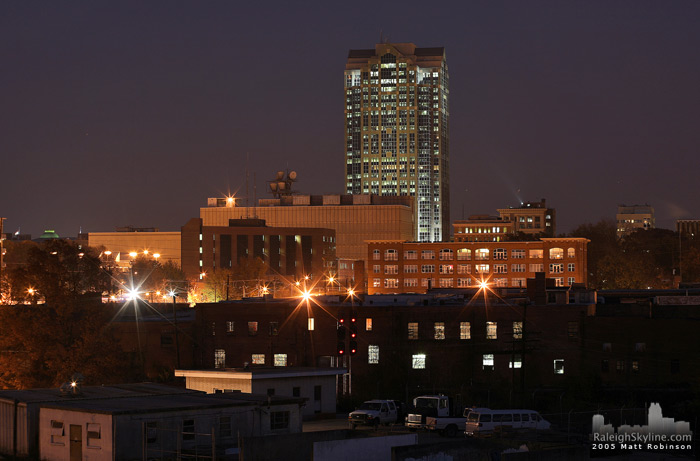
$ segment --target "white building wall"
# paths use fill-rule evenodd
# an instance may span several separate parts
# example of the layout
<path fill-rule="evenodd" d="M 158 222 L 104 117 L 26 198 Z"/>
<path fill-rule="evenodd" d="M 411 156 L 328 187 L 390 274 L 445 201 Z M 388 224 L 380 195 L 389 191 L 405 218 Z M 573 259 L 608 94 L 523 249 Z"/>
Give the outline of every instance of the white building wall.
<path fill-rule="evenodd" d="M 70 425 L 81 427 L 81 448 L 83 461 L 113 460 L 112 415 L 70 411 L 62 409 L 41 408 L 39 414 L 39 453 L 42 460 L 51 461 L 57 461 L 70 460 L 71 443 L 70 438 Z M 91 431 L 99 427 L 99 439 L 88 439 L 87 432 L 89 423 Z M 63 423 L 63 430 L 52 427 L 52 420 Z"/>

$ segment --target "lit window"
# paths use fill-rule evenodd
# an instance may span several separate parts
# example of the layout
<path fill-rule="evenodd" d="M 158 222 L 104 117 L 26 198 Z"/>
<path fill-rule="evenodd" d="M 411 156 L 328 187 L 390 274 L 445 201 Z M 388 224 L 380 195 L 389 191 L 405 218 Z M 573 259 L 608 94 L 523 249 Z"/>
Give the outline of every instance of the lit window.
<path fill-rule="evenodd" d="M 287 366 L 287 354 L 274 354 L 274 366 L 278 367 L 282 367 Z"/>
<path fill-rule="evenodd" d="M 475 259 L 478 260 L 488 260 L 489 258 L 489 249 L 483 248 L 475 250 Z"/>
<path fill-rule="evenodd" d="M 539 249 L 531 249 L 533 250 L 529 250 L 529 255 L 531 259 L 542 259 L 543 257 L 543 250 Z"/>
<path fill-rule="evenodd" d="M 523 335 L 523 322 L 513 322 L 513 339 L 522 339 Z"/>
<path fill-rule="evenodd" d="M 226 355 L 224 349 L 215 349 L 214 354 L 214 367 L 217 368 L 225 368 Z"/>
<path fill-rule="evenodd" d="M 460 339 L 462 340 L 466 340 L 471 339 L 471 333 L 470 322 L 460 322 Z"/>
<path fill-rule="evenodd" d="M 419 326 L 418 322 L 409 322 L 408 325 L 408 339 L 418 339 L 418 326 Z"/>
<path fill-rule="evenodd" d="M 313 331 L 315 328 L 315 320 L 313 317 L 309 317 L 311 318 L 308 318 L 308 329 L 309 331 Z"/>
<path fill-rule="evenodd" d="M 471 250 L 469 249 L 464 248 L 462 249 L 457 250 L 457 259 L 460 260 L 471 260 Z"/>
<path fill-rule="evenodd" d="M 563 259 L 564 255 L 564 250 L 561 248 L 551 248 L 549 251 L 549 259 Z"/>
<path fill-rule="evenodd" d="M 258 322 L 248 322 L 248 334 L 252 336 L 257 335 L 258 331 Z"/>
<path fill-rule="evenodd" d="M 497 339 L 497 322 L 486 322 L 486 339 L 495 340 Z"/>
<path fill-rule="evenodd" d="M 226 324 L 226 330 L 227 334 L 233 334 L 234 332 L 234 321 L 227 321 Z"/>
<path fill-rule="evenodd" d="M 444 340 L 445 338 L 445 326 L 444 322 L 435 322 L 434 327 L 434 339 L 439 340 Z"/>
<path fill-rule="evenodd" d="M 557 374 L 564 374 L 564 359 L 554 359 L 554 373 Z"/>
<path fill-rule="evenodd" d="M 252 354 L 252 364 L 260 365 L 264 365 L 265 363 L 265 354 Z"/>
<path fill-rule="evenodd" d="M 559 263 L 553 263 L 549 265 L 549 272 L 552 273 L 563 273 L 563 264 Z"/>
<path fill-rule="evenodd" d="M 568 248 L 567 251 L 567 257 L 570 258 L 574 258 L 576 253 L 575 249 L 573 248 Z"/>
<path fill-rule="evenodd" d="M 522 358 L 520 354 L 514 354 L 512 360 L 509 361 L 509 368 L 514 368 L 518 369 L 522 367 Z"/>
<path fill-rule="evenodd" d="M 369 345 L 368 348 L 368 363 L 371 364 L 378 364 L 379 362 L 379 346 L 377 345 Z"/>
<path fill-rule="evenodd" d="M 366 331 L 372 331 L 372 318 L 366 318 L 366 322 L 365 320 L 366 326 Z"/>
<path fill-rule="evenodd" d="M 494 368 L 494 354 L 483 354 L 482 361 L 482 369 L 485 370 L 493 370 Z"/>
<path fill-rule="evenodd" d="M 414 354 L 412 357 L 412 368 L 415 369 L 425 369 L 426 367 L 426 355 L 424 354 Z"/>

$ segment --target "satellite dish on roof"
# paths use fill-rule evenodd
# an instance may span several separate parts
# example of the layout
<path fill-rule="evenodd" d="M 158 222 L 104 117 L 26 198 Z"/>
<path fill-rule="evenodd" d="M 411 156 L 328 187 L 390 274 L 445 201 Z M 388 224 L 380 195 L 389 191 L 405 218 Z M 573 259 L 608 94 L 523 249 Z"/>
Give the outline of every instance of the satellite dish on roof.
<path fill-rule="evenodd" d="M 275 179 L 268 181 L 269 188 L 274 197 L 279 198 L 290 196 L 295 193 L 292 189 L 293 184 L 297 179 L 297 172 L 286 170 L 286 172 L 282 170 L 276 172 Z"/>

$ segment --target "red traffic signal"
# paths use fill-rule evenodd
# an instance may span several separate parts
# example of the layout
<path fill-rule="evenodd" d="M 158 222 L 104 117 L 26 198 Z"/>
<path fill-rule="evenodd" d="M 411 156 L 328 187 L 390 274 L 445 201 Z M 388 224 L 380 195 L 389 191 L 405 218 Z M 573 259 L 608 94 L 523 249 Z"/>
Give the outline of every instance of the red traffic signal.
<path fill-rule="evenodd" d="M 350 343 L 350 348 L 349 346 L 350 353 L 351 355 L 355 355 L 357 351 L 357 344 L 356 342 L 351 340 Z"/>
<path fill-rule="evenodd" d="M 345 347 L 344 343 L 339 342 L 337 346 L 337 354 L 341 356 L 345 354 Z"/>

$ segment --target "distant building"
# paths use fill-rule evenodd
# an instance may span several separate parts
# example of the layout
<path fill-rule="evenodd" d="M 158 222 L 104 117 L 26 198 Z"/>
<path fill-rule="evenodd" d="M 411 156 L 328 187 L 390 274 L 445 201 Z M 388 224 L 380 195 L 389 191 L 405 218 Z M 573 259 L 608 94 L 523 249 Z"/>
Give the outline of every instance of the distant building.
<path fill-rule="evenodd" d="M 677 220 L 676 225 L 676 231 L 684 237 L 689 238 L 694 238 L 700 235 L 700 220 Z"/>
<path fill-rule="evenodd" d="M 119 229 L 115 232 L 88 232 L 88 246 L 102 252 L 102 260 L 120 269 L 128 269 L 133 259 L 140 257 L 153 258 L 162 263 L 171 262 L 177 266 L 181 266 L 181 239 L 180 232 L 161 232 L 154 228 L 140 228 L 127 227 Z"/>
<path fill-rule="evenodd" d="M 454 231 L 454 241 L 459 242 L 497 242 L 507 240 L 507 236 L 513 233 L 514 224 L 498 216 L 482 215 L 471 215 L 468 220 L 458 220 L 453 223 Z"/>
<path fill-rule="evenodd" d="M 526 280 L 542 272 L 555 281 L 556 286 L 562 287 L 577 284 L 587 285 L 587 245 L 590 240 L 583 238 L 542 238 L 537 241 L 415 243 L 411 242 L 374 240 L 368 242 L 368 293 L 424 293 L 431 288 L 468 288 L 478 286 L 481 281 L 486 281 L 493 287 L 526 287 Z"/>
<path fill-rule="evenodd" d="M 267 226 L 265 220 L 257 219 L 229 219 L 226 225 L 206 225 L 203 218 L 193 218 L 181 229 L 182 269 L 189 278 L 202 280 L 206 274 L 222 269 L 229 269 L 239 264 L 241 260 L 259 258 L 265 262 L 270 276 L 281 276 L 291 280 L 309 277 L 314 281 L 320 280 L 325 276 L 337 272 L 337 263 L 335 247 L 335 230 L 326 228 L 290 227 Z"/>
<path fill-rule="evenodd" d="M 541 234 L 552 237 L 556 236 L 556 214 L 555 209 L 546 207 L 546 199 L 536 202 L 524 202 L 518 207 L 513 207 L 498 209 L 501 219 L 512 223 L 511 231 L 514 233 L 520 232 L 526 234 Z"/>
<path fill-rule="evenodd" d="M 319 414 L 336 415 L 336 378 L 348 371 L 343 368 L 332 368 L 272 366 L 250 366 L 246 368 L 228 368 L 197 370 L 175 370 L 175 376 L 185 377 L 187 388 L 212 393 L 238 392 L 269 395 L 303 397 L 308 401 L 303 410 L 303 417 L 310 419 Z M 218 349 L 218 358 L 225 349 Z"/>
<path fill-rule="evenodd" d="M 210 198 L 208 207 L 199 209 L 203 226 L 228 226 L 230 219 L 256 218 L 265 220 L 267 226 L 276 227 L 317 228 L 333 229 L 335 233 L 335 249 L 338 260 L 338 276 L 343 284 L 357 278 L 355 272 L 354 262 L 366 260 L 366 239 L 392 239 L 415 240 L 415 230 L 413 218 L 413 198 L 372 195 L 294 195 L 271 199 L 260 199 L 257 207 L 237 207 L 235 200 Z"/>
<path fill-rule="evenodd" d="M 645 205 L 635 205 L 629 206 L 619 204 L 616 217 L 617 225 L 617 238 L 623 238 L 640 229 L 647 230 L 655 228 L 654 208 L 647 204 Z"/>
<path fill-rule="evenodd" d="M 415 225 L 417 240 L 429 242 L 446 240 L 450 238 L 449 161 L 449 76 L 444 47 L 420 48 L 412 43 L 379 43 L 372 49 L 349 50 L 344 74 L 345 152 L 345 189 L 348 194 L 377 194 L 385 196 L 411 196 L 416 198 Z"/>

